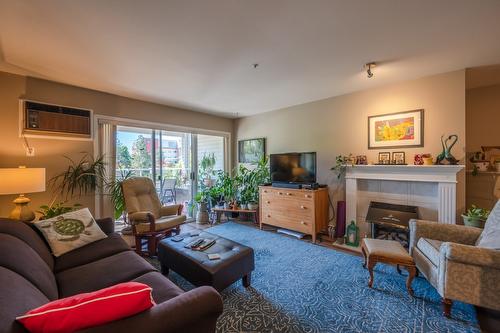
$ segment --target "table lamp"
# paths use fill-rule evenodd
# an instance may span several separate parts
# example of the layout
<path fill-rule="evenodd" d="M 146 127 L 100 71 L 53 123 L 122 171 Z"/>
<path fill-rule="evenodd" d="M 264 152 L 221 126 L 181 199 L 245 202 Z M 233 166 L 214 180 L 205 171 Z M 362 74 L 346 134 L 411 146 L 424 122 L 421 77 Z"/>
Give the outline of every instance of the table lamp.
<path fill-rule="evenodd" d="M 28 204 L 31 200 L 23 195 L 26 193 L 45 192 L 45 168 L 32 168 L 20 167 L 18 168 L 0 168 L 0 195 L 19 194 L 19 196 L 13 202 L 16 206 L 10 214 L 9 218 L 26 222 L 34 221 L 35 217 L 35 213 L 28 208 Z"/>

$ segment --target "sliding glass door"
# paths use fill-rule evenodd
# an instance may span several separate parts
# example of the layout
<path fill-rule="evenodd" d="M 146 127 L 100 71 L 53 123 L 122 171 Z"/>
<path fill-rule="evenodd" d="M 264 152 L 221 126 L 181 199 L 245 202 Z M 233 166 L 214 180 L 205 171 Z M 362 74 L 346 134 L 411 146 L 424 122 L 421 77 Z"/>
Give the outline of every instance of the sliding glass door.
<path fill-rule="evenodd" d="M 193 204 L 194 195 L 200 187 L 198 170 L 203 157 L 210 156 L 214 158 L 215 162 L 213 170 L 226 170 L 227 160 L 226 154 L 227 148 L 227 138 L 223 136 L 198 134 L 118 125 L 116 129 L 116 178 L 120 179 L 135 176 L 149 177 L 154 181 L 159 197 L 163 204 L 176 203 L 184 204 L 186 214 L 191 215 L 193 210 L 189 209 Z"/>
<path fill-rule="evenodd" d="M 160 199 L 163 204 L 176 203 L 188 203 L 192 200 L 194 191 L 193 183 L 192 133 L 173 132 L 160 130 L 155 132 L 156 140 L 157 143 L 155 172 Z"/>

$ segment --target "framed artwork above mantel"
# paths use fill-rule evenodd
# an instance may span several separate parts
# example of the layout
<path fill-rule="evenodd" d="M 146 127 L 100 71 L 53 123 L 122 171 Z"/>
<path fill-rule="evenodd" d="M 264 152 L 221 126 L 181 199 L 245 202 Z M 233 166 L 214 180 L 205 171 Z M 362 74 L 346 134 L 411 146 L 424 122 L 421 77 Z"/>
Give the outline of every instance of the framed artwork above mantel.
<path fill-rule="evenodd" d="M 424 143 L 424 109 L 399 112 L 373 116 L 368 116 L 368 149 L 383 149 L 402 148 L 423 147 Z"/>

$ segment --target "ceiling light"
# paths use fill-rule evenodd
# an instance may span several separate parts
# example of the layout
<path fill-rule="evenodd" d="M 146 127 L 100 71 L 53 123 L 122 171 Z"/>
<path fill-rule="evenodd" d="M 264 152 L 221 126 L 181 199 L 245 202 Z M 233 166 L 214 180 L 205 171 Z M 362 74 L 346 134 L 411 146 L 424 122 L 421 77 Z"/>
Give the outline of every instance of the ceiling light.
<path fill-rule="evenodd" d="M 367 63 L 364 65 L 364 69 L 365 69 L 367 73 L 367 77 L 369 78 L 373 77 L 373 75 L 372 68 L 376 67 L 376 63 L 374 62 L 369 62 L 371 63 Z"/>

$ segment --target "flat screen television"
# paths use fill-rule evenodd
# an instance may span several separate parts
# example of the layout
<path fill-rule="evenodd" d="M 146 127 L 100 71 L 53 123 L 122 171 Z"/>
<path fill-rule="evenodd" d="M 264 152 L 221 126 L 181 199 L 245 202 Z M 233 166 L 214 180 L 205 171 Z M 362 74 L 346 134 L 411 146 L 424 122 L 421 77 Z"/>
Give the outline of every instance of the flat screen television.
<path fill-rule="evenodd" d="M 316 152 L 306 152 L 304 153 L 292 153 L 270 154 L 270 167 L 271 181 L 279 183 L 316 183 Z"/>

